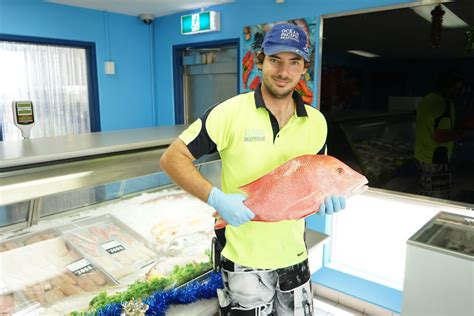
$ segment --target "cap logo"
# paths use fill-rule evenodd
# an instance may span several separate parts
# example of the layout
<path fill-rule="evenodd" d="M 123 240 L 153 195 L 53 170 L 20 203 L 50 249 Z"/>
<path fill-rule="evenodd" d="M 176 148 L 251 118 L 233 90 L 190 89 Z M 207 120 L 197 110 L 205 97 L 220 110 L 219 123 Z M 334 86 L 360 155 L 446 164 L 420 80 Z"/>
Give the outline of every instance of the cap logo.
<path fill-rule="evenodd" d="M 290 29 L 283 29 L 281 30 L 280 39 L 283 40 L 292 40 L 298 42 L 299 42 L 299 34 L 297 31 Z"/>

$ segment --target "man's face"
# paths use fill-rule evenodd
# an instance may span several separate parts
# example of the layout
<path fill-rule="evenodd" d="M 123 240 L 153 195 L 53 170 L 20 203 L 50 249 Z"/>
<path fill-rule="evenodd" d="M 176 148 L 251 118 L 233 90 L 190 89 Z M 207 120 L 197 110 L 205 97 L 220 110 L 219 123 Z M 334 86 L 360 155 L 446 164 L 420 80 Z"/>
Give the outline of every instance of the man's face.
<path fill-rule="evenodd" d="M 304 59 L 300 56 L 294 53 L 288 52 L 284 52 L 273 55 L 266 56 L 263 62 L 262 69 L 263 84 L 270 94 L 277 98 L 282 98 L 287 96 L 292 93 L 294 89 L 301 77 L 307 70 L 304 65 Z"/>

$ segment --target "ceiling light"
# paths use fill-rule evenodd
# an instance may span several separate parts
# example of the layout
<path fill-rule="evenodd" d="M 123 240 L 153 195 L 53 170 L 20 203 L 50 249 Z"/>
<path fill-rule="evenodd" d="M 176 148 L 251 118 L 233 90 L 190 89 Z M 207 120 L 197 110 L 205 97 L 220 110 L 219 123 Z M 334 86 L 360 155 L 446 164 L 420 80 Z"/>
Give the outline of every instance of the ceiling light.
<path fill-rule="evenodd" d="M 361 56 L 369 58 L 373 58 L 380 57 L 380 55 L 379 55 L 365 51 L 357 50 L 349 50 L 346 52 Z"/>
<path fill-rule="evenodd" d="M 470 26 L 466 22 L 461 19 L 445 6 L 441 5 L 445 13 L 443 16 L 443 21 L 442 25 L 446 28 L 461 28 Z M 431 15 L 431 11 L 438 5 L 431 5 L 421 6 L 410 8 L 420 16 L 431 23 L 432 19 Z"/>

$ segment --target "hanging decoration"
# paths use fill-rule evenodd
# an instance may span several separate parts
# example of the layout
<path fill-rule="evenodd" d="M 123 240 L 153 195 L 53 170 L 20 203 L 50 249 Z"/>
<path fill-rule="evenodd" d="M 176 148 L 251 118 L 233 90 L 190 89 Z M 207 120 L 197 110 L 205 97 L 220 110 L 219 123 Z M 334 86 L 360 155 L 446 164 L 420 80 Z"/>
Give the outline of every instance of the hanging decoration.
<path fill-rule="evenodd" d="M 141 299 L 137 299 L 139 300 L 131 300 L 127 303 L 123 303 L 122 306 L 122 311 L 121 316 L 144 316 L 149 307 L 149 306 L 144 303 L 143 303 Z"/>
<path fill-rule="evenodd" d="M 470 55 L 474 49 L 474 26 L 471 26 L 466 32 L 466 44 L 465 49 L 467 54 Z"/>
<path fill-rule="evenodd" d="M 432 47 L 437 49 L 440 45 L 442 26 L 443 21 L 443 17 L 445 13 L 445 11 L 443 10 L 441 5 L 437 5 L 431 12 L 432 21 L 431 28 L 431 35 Z"/>
<path fill-rule="evenodd" d="M 210 272 L 209 277 L 203 281 L 197 280 L 180 287 L 168 290 L 158 291 L 154 293 L 150 296 L 144 299 L 133 300 L 123 303 L 111 303 L 92 313 L 85 313 L 82 315 L 96 315 L 100 316 L 117 315 L 132 315 L 136 316 L 145 314 L 150 315 L 165 316 L 167 310 L 170 305 L 185 304 L 189 304 L 199 300 L 215 298 L 218 289 L 224 287 L 220 273 Z M 76 315 L 81 314 L 76 312 Z"/>
<path fill-rule="evenodd" d="M 212 262 L 209 256 L 209 261 L 197 263 L 193 262 L 185 265 L 179 265 L 174 267 L 173 271 L 169 276 L 155 277 L 145 280 L 138 280 L 127 287 L 125 291 L 115 292 L 109 294 L 105 291 L 101 292 L 90 301 L 88 308 L 84 311 L 75 311 L 71 312 L 70 316 L 115 315 L 135 315 L 150 314 L 152 310 L 156 310 L 157 303 L 164 308 L 171 304 L 186 304 L 185 299 L 189 302 L 193 302 L 200 299 L 216 297 L 215 289 L 222 286 L 222 281 L 219 282 L 220 274 L 216 275 L 211 271 L 212 267 Z M 162 298 L 149 301 L 158 295 Z M 198 280 L 190 281 L 198 277 Z"/>

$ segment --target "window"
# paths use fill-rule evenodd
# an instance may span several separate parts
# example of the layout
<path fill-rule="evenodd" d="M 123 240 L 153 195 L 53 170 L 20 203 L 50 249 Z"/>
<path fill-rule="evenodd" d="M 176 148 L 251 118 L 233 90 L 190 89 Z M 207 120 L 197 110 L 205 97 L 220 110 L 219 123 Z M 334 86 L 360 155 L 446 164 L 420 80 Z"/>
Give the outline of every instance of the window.
<path fill-rule="evenodd" d="M 28 100 L 33 102 L 36 125 L 31 130 L 31 138 L 84 133 L 99 130 L 98 121 L 98 104 L 94 97 L 96 89 L 94 77 L 96 77 L 95 68 L 91 62 L 93 52 L 93 45 L 84 45 L 64 46 L 42 41 L 40 43 L 5 40 L 0 36 L 0 94 L 0 106 L 1 140 L 21 139 L 20 130 L 13 124 L 12 107 L 12 101 Z"/>
<path fill-rule="evenodd" d="M 348 200 L 348 209 L 334 217 L 332 223 L 330 268 L 400 290 L 403 284 L 406 242 L 416 231 L 440 210 L 451 212 L 457 211 L 455 205 L 471 208 L 474 201 L 474 188 L 472 180 L 474 176 L 474 129 L 466 129 L 461 139 L 456 139 L 451 160 L 451 195 L 443 200 L 433 200 L 422 196 L 424 190 L 421 181 L 419 166 L 415 158 L 416 120 L 416 111 L 421 100 L 435 89 L 441 75 L 447 72 L 457 72 L 464 79 L 462 88 L 450 97 L 455 109 L 456 121 L 461 123 L 474 116 L 474 65 L 472 55 L 469 55 L 466 33 L 474 23 L 473 16 L 467 13 L 474 12 L 474 2 L 470 0 L 456 0 L 443 4 L 445 11 L 458 18 L 444 16 L 440 47 L 433 48 L 431 12 L 436 5 L 404 7 L 391 10 L 378 10 L 347 15 L 327 16 L 323 18 L 320 108 L 328 120 L 328 154 L 337 157 L 367 177 L 371 188 L 378 188 Z M 447 20 L 454 20 L 460 26 L 452 25 Z M 420 12 L 428 12 L 428 16 L 423 16 Z"/>

